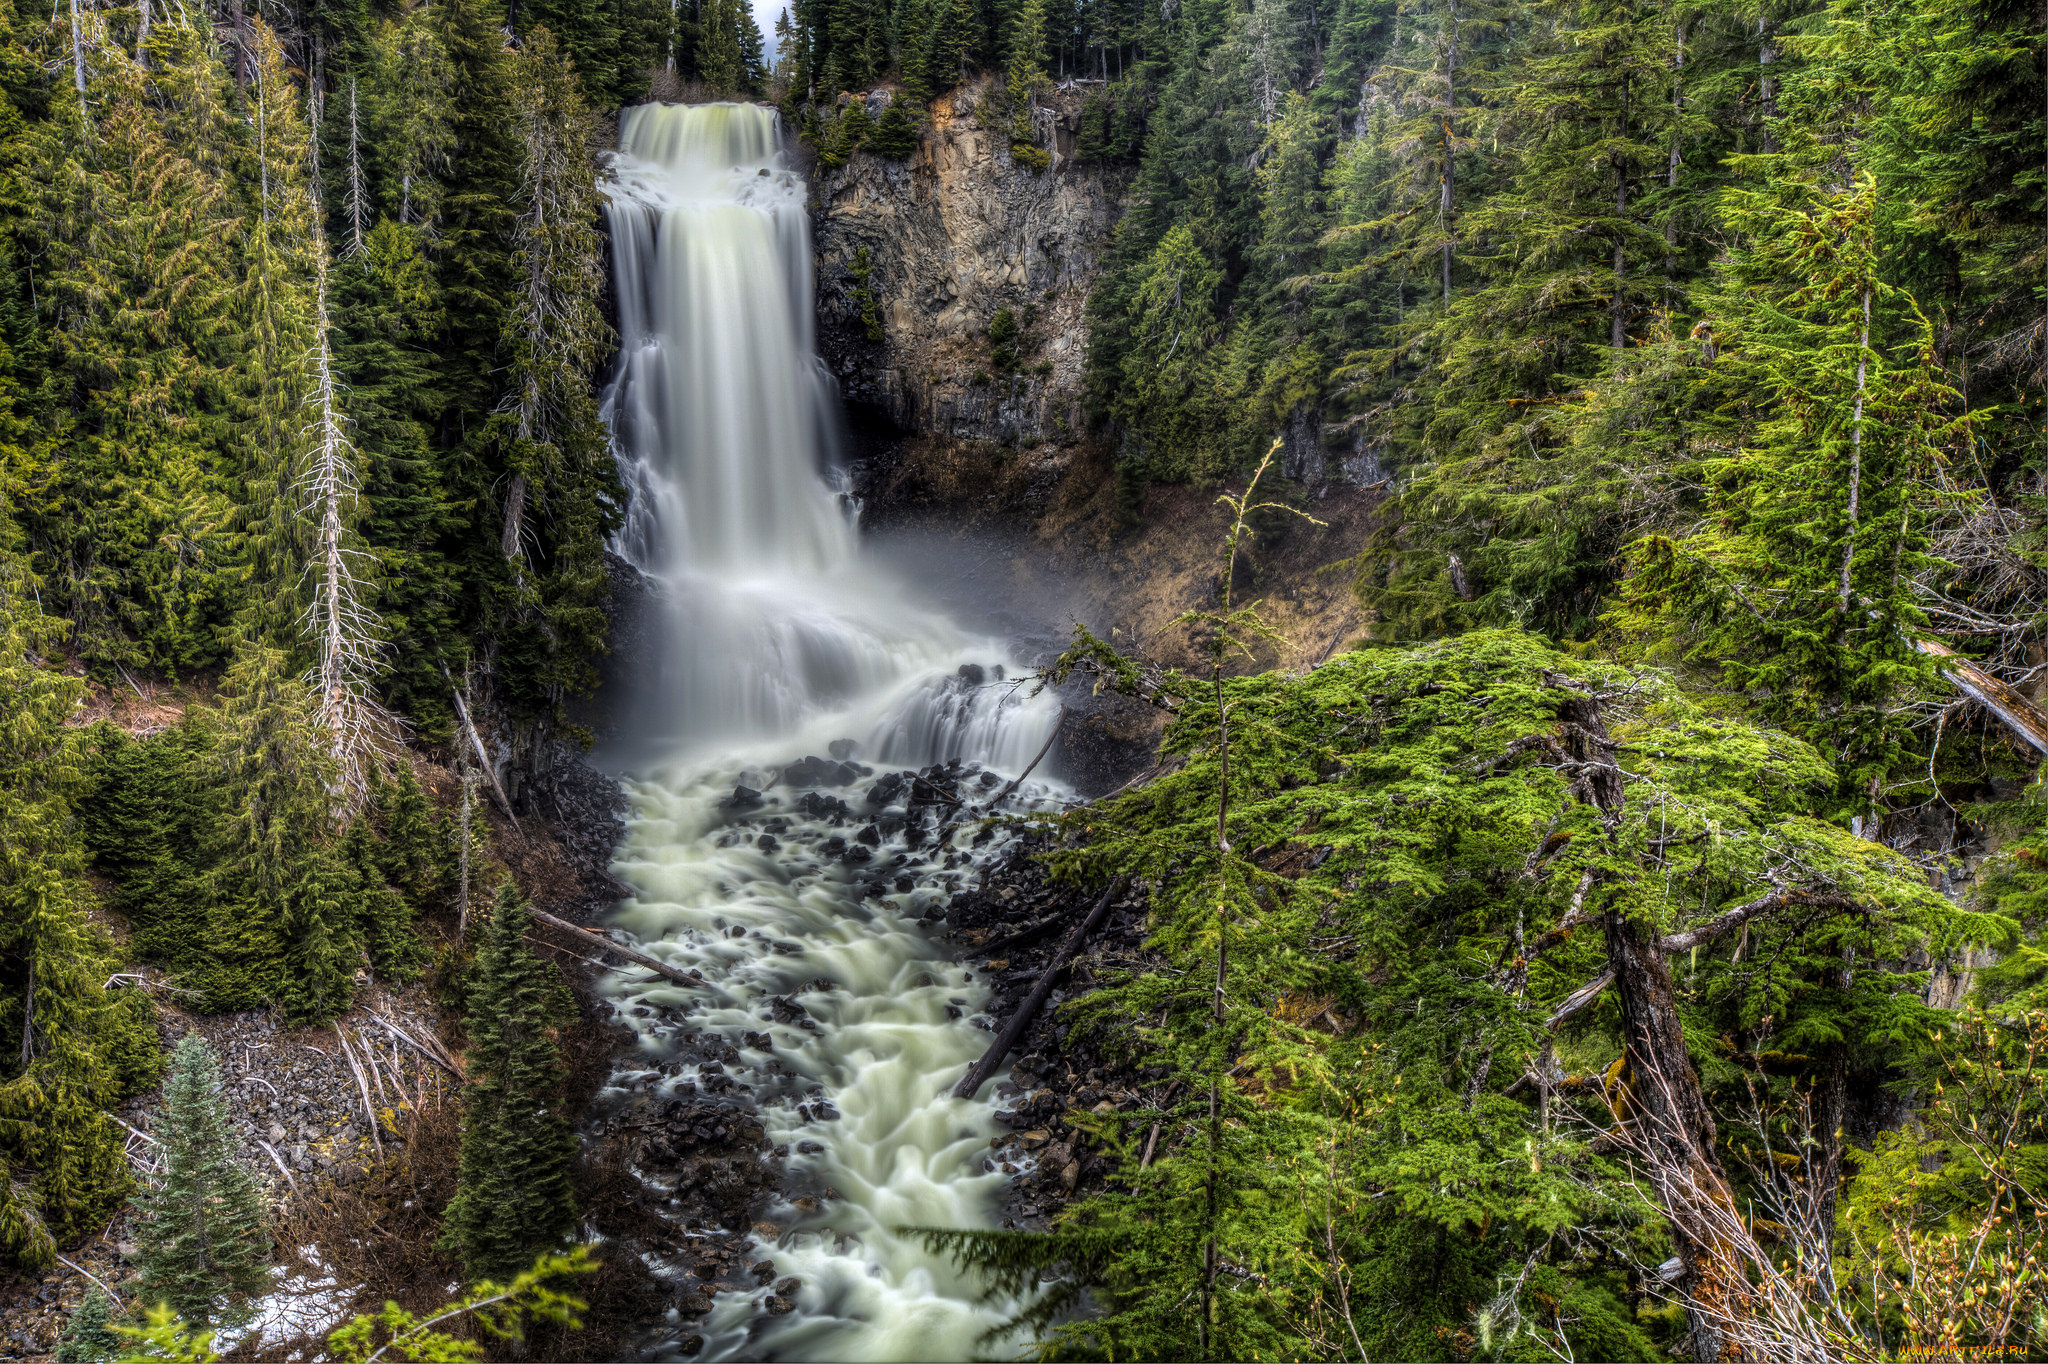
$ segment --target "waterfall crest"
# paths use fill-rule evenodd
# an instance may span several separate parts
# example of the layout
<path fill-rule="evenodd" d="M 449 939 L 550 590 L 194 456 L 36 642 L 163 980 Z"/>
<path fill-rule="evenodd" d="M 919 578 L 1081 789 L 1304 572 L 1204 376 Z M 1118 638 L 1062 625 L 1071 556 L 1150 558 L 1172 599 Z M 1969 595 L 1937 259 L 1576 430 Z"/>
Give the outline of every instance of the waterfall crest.
<path fill-rule="evenodd" d="M 608 987 L 641 1044 L 643 1066 L 616 1073 L 610 1091 L 619 1103 L 747 1102 L 785 1157 L 784 1194 L 755 1233 L 761 1254 L 800 1283 L 793 1300 L 728 1292 L 702 1321 L 677 1327 L 658 1354 L 741 1359 L 968 1359 L 998 1308 L 975 1302 L 974 1286 L 895 1231 L 903 1224 L 981 1226 L 1004 1175 L 987 1164 L 991 1110 L 946 1093 L 989 1040 L 974 1024 L 988 988 L 934 944 L 922 926 L 1003 839 L 980 848 L 919 790 L 989 791 L 1032 758 L 1058 717 L 1050 698 L 1031 698 L 999 642 L 967 634 L 863 555 L 833 445 L 837 393 L 814 352 L 806 186 L 783 162 L 773 110 L 728 104 L 628 109 L 609 197 L 622 352 L 604 405 L 634 500 L 617 547 L 659 586 L 661 642 L 629 715 L 633 811 L 614 865 L 635 891 L 614 917 L 648 953 L 701 974 L 706 984 L 688 989 L 623 971 Z M 682 1172 L 641 1167 L 639 1177 L 667 1201 Z M 1054 788 L 1030 782 L 1020 797 L 1045 800 Z M 887 770 L 925 766 L 922 785 Z"/>

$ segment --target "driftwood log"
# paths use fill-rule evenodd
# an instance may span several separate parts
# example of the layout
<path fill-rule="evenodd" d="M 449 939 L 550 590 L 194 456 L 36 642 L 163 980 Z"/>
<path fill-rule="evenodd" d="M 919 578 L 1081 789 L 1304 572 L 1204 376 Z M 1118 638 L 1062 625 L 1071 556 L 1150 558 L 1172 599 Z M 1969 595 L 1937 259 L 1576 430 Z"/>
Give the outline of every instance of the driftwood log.
<path fill-rule="evenodd" d="M 1086 919 L 1074 929 L 1056 952 L 1029 994 L 1006 1024 L 1002 1032 L 979 1061 L 972 1067 L 953 1092 L 957 1098 L 972 1098 L 993 1074 L 1007 1055 L 1021 1039 L 1052 990 L 1056 978 L 1108 913 L 1109 906 L 1124 883 L 1124 878 L 1118 876 L 1107 886 Z"/>
<path fill-rule="evenodd" d="M 591 932 L 538 909 L 529 911 L 534 920 L 561 932 L 589 946 L 612 953 L 682 985 L 699 986 L 705 983 L 701 977 L 619 944 L 599 934 Z"/>

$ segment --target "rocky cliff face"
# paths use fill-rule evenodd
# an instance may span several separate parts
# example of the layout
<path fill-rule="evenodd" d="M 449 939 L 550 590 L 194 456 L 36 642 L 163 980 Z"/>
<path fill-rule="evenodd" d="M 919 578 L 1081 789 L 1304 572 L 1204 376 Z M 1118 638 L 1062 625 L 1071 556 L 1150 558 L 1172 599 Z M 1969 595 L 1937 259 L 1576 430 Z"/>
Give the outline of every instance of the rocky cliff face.
<path fill-rule="evenodd" d="M 935 100 L 924 142 L 913 157 L 901 162 L 863 153 L 813 181 L 821 347 L 855 418 L 895 431 L 1015 445 L 1070 442 L 1082 431 L 1081 390 L 1086 340 L 1083 314 L 1089 288 L 1121 206 L 1127 170 L 1075 165 L 1070 158 L 1077 112 L 1054 103 L 1044 114 L 1054 132 L 1052 168 L 1038 174 L 1014 162 L 1003 120 L 976 116 L 990 88 L 978 83 Z M 990 341 L 990 323 L 1006 307 L 1020 328 L 1008 346 Z"/>

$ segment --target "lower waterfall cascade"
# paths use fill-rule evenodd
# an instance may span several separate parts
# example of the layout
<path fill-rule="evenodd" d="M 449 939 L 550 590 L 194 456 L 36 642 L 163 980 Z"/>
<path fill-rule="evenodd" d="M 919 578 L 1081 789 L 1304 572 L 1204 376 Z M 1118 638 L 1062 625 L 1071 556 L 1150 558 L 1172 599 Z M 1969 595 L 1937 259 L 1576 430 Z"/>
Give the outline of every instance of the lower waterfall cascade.
<path fill-rule="evenodd" d="M 993 1110 L 948 1092 L 988 1044 L 985 984 L 934 941 L 922 923 L 1003 843 L 966 818 L 1043 747 L 1058 715 L 997 641 L 962 630 L 861 553 L 851 500 L 832 464 L 837 396 L 814 351 L 805 183 L 783 161 L 776 113 L 746 104 L 629 108 L 609 189 L 621 356 L 605 404 L 633 501 L 618 547 L 657 587 L 660 642 L 628 709 L 630 815 L 613 869 L 635 891 L 611 920 L 643 951 L 703 978 L 700 988 L 618 972 L 604 986 L 640 1045 L 609 1081 L 614 1091 L 748 1103 L 783 1158 L 781 1187 L 753 1233 L 776 1272 L 755 1291 L 722 1293 L 701 1321 L 669 1326 L 654 1355 L 714 1359 L 966 1359 L 1002 1310 L 902 1226 L 984 1226 L 1005 1176 L 987 1161 Z M 1059 799 L 1054 781 L 1023 784 L 1011 809 Z M 635 1170 L 657 1199 L 673 1188 L 672 1172 Z"/>

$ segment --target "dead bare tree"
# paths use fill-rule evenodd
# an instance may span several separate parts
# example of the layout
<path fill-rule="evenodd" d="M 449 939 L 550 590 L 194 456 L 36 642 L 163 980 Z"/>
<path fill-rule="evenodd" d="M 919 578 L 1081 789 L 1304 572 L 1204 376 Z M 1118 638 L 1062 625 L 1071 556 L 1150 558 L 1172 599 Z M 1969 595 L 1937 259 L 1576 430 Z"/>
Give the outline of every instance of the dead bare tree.
<path fill-rule="evenodd" d="M 312 558 L 307 567 L 314 589 L 304 628 L 318 649 L 308 680 L 317 694 L 317 717 L 328 736 L 344 799 L 353 806 L 367 795 L 372 773 L 389 765 L 403 725 L 378 699 L 372 684 L 381 669 L 380 619 L 369 603 L 361 569 L 369 556 L 357 543 L 349 523 L 358 492 L 353 450 L 340 409 L 330 347 L 325 246 L 316 236 L 316 339 L 312 360 L 313 382 L 307 401 L 314 414 L 307 431 L 312 449 L 298 487 L 301 514 L 317 525 Z"/>
<path fill-rule="evenodd" d="M 344 205 L 349 224 L 349 239 L 342 257 L 354 258 L 365 250 L 365 223 L 368 211 L 360 152 L 360 124 L 356 78 L 351 75 L 348 88 L 347 183 Z"/>

